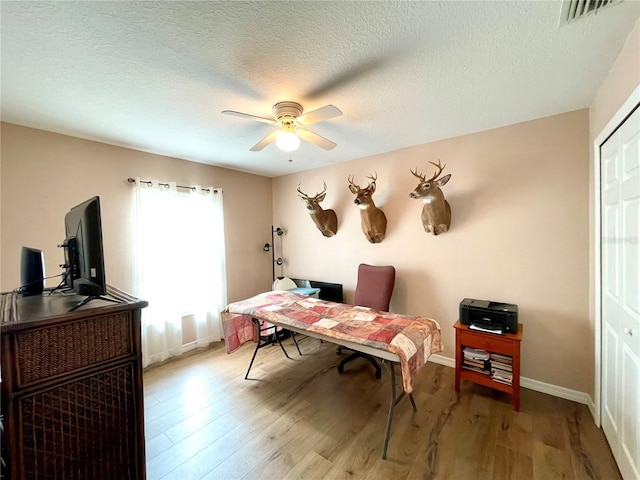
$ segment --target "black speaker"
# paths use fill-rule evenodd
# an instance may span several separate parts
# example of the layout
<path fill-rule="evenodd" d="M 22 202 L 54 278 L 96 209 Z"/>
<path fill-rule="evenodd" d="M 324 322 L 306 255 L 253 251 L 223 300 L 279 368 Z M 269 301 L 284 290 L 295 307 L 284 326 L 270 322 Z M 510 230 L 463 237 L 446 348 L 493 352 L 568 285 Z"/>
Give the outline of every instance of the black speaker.
<path fill-rule="evenodd" d="M 21 285 L 20 292 L 25 295 L 39 295 L 43 293 L 44 287 L 44 259 L 43 252 L 40 250 L 23 246 L 21 254 Z"/>

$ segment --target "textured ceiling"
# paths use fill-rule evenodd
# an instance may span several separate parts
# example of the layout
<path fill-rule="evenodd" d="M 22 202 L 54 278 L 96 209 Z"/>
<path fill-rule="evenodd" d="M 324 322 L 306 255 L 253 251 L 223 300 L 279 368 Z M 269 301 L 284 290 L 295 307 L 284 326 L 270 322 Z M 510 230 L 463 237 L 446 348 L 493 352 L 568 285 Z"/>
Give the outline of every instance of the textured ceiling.
<path fill-rule="evenodd" d="M 588 107 L 640 13 L 640 2 L 628 0 L 568 25 L 558 28 L 561 1 L 346 2 L 146 2 L 0 2 L 1 28 L 1 114 L 4 121 L 151 152 L 273 177 L 450 137 Z M 331 103 L 344 111 L 342 116 L 308 127 L 339 145 L 328 152 L 305 142 L 291 157 L 271 145 L 257 153 L 248 149 L 275 128 L 267 124 L 220 114 L 228 109 L 270 118 L 272 105 L 283 100 L 298 101 L 307 112 Z"/>

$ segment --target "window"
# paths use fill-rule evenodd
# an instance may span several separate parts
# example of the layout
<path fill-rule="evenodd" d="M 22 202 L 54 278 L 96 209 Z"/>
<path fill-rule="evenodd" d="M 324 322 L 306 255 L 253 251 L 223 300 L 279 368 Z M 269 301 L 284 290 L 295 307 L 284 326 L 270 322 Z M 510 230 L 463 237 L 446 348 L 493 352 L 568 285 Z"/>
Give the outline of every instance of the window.
<path fill-rule="evenodd" d="M 143 366 L 183 353 L 183 318 L 192 317 L 195 323 L 196 346 L 200 347 L 221 339 L 221 330 L 219 312 L 226 304 L 226 276 L 224 243 L 223 198 L 221 189 L 195 187 L 186 192 L 179 191 L 175 183 L 160 184 L 155 180 L 146 182 L 136 178 L 134 190 L 135 278 L 136 296 L 149 302 L 149 306 L 142 311 Z"/>

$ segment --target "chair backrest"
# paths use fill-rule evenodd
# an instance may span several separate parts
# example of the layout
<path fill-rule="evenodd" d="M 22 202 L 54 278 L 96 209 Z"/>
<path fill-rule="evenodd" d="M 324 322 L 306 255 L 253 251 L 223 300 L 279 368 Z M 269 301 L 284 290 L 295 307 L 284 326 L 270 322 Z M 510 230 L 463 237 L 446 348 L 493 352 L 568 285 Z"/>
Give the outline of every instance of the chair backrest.
<path fill-rule="evenodd" d="M 389 306 L 395 282 L 395 268 L 392 266 L 375 266 L 364 264 L 360 264 L 358 270 L 358 277 L 354 300 L 354 304 L 371 308 L 382 311 L 389 311 Z"/>

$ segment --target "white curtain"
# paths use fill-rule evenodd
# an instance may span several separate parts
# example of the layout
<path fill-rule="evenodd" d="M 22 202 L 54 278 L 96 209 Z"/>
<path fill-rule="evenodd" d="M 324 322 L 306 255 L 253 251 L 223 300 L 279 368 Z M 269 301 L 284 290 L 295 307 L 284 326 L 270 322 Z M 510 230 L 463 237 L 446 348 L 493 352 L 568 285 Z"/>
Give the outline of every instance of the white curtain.
<path fill-rule="evenodd" d="M 142 332 L 143 366 L 183 353 L 183 322 L 188 325 L 195 323 L 195 346 L 205 346 L 211 342 L 221 340 L 220 310 L 226 305 L 226 279 L 222 190 L 213 188 L 203 189 L 197 186 L 190 191 L 179 191 L 174 182 L 164 186 L 153 180 L 148 184 L 136 177 L 134 186 L 135 278 L 136 296 L 149 302 L 149 306 L 142 310 Z"/>

